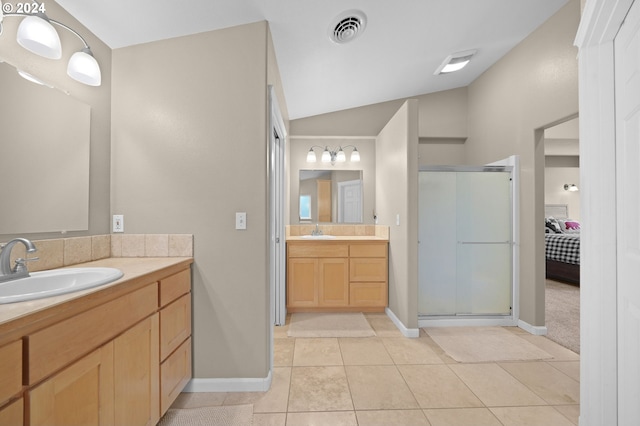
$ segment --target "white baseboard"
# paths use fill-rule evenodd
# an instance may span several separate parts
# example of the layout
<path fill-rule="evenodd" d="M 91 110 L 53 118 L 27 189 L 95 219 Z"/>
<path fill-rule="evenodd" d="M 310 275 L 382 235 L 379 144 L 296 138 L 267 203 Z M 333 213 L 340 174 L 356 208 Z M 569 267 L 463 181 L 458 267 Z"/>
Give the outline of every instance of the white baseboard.
<path fill-rule="evenodd" d="M 439 318 L 419 319 L 418 324 L 420 328 L 425 327 L 454 327 L 458 326 L 473 327 L 505 326 L 516 326 L 517 322 L 510 317 L 506 318 L 467 318 L 461 317 L 459 318 Z"/>
<path fill-rule="evenodd" d="M 272 380 L 272 372 L 270 369 L 268 376 L 264 378 L 195 378 L 191 379 L 182 392 L 263 392 L 269 390 Z"/>
<path fill-rule="evenodd" d="M 534 335 L 547 335 L 547 330 L 546 326 L 533 326 L 519 319 L 518 323 L 518 327 Z"/>
<path fill-rule="evenodd" d="M 415 338 L 419 337 L 419 328 L 411 329 L 407 328 L 388 307 L 385 308 L 385 312 L 392 321 L 405 337 L 411 338 Z"/>

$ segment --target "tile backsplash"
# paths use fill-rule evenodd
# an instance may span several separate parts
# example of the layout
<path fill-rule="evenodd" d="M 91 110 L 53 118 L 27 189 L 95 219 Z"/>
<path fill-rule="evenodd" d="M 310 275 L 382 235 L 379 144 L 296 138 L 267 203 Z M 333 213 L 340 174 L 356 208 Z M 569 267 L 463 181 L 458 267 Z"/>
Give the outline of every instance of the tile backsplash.
<path fill-rule="evenodd" d="M 91 236 L 32 241 L 37 246 L 38 252 L 26 256 L 25 248 L 21 243 L 13 247 L 12 254 L 12 263 L 18 257 L 38 257 L 39 261 L 29 262 L 28 267 L 31 272 L 57 268 L 112 257 L 193 257 L 193 234 L 107 234 Z"/>

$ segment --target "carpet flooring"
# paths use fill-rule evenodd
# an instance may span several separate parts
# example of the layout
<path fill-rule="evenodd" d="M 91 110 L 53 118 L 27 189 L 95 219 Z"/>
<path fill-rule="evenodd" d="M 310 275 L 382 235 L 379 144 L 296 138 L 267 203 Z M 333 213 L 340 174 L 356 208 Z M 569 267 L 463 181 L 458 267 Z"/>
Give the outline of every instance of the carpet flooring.
<path fill-rule="evenodd" d="M 580 288 L 577 286 L 558 282 L 550 280 L 546 280 L 545 307 L 545 311 L 547 331 L 547 338 L 571 350 L 576 353 L 580 353 Z"/>

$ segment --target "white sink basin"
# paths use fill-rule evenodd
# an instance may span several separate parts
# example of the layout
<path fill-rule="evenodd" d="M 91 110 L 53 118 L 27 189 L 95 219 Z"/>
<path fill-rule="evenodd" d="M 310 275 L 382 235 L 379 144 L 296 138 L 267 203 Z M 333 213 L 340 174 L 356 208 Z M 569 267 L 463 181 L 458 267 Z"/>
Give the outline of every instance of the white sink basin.
<path fill-rule="evenodd" d="M 28 277 L 0 283 L 0 304 L 12 303 L 44 298 L 78 291 L 95 287 L 112 282 L 122 277 L 123 273 L 119 269 L 103 267 L 88 267 L 86 268 L 73 268 L 34 272 Z"/>
<path fill-rule="evenodd" d="M 303 235 L 302 238 L 309 239 L 335 239 L 336 237 L 332 235 Z"/>

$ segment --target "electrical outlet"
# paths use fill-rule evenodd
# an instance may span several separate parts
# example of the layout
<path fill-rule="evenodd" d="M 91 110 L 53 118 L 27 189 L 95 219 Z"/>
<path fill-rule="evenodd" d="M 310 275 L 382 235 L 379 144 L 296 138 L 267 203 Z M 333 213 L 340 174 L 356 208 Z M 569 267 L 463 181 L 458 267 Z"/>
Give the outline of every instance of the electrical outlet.
<path fill-rule="evenodd" d="M 238 230 L 245 230 L 247 229 L 246 218 L 246 212 L 236 212 L 236 222 L 235 229 Z"/>
<path fill-rule="evenodd" d="M 112 232 L 117 233 L 123 233 L 124 231 L 124 216 L 122 215 L 113 215 L 113 221 Z"/>

